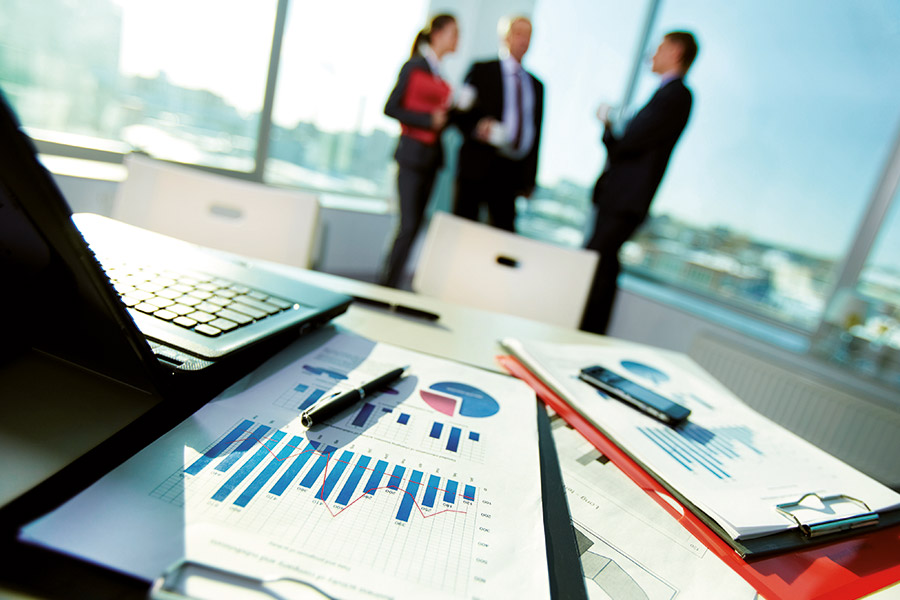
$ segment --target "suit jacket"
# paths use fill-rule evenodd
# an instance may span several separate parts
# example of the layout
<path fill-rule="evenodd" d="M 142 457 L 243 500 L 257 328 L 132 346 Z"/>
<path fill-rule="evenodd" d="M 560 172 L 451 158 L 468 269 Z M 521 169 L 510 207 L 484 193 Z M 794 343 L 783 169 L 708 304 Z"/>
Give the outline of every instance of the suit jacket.
<path fill-rule="evenodd" d="M 428 110 L 423 109 L 420 102 L 410 103 L 409 86 L 415 71 L 421 71 L 433 76 L 434 74 L 424 56 L 416 55 L 403 65 L 394 88 L 387 99 L 383 113 L 400 121 L 403 132 L 398 142 L 394 157 L 400 165 L 418 170 L 438 169 L 443 163 L 443 149 L 438 132 L 430 143 L 431 136 L 415 135 L 416 130 L 421 133 L 432 130 L 432 120 L 431 113 L 438 105 Z M 450 89 L 447 85 L 447 95 L 449 99 Z"/>
<path fill-rule="evenodd" d="M 692 105 L 692 95 L 680 77 L 663 85 L 629 123 L 620 137 L 616 137 L 607 126 L 602 138 L 608 152 L 606 165 L 594 188 L 593 197 L 599 213 L 637 216 L 643 219 L 647 215 L 652 200 L 664 174 L 673 149 L 687 123 Z"/>
<path fill-rule="evenodd" d="M 492 169 L 493 162 L 501 156 L 496 147 L 477 140 L 472 135 L 478 121 L 484 117 L 492 117 L 502 121 L 504 103 L 503 92 L 503 78 L 500 60 L 496 60 L 474 63 L 464 81 L 473 86 L 477 93 L 474 105 L 468 112 L 456 114 L 454 121 L 464 136 L 464 141 L 459 154 L 458 177 L 477 179 L 488 176 Z M 533 85 L 535 103 L 533 119 L 535 134 L 533 145 L 528 155 L 518 161 L 521 167 L 515 186 L 517 191 L 528 190 L 535 187 L 543 110 L 543 84 L 531 74 L 527 73 Z"/>

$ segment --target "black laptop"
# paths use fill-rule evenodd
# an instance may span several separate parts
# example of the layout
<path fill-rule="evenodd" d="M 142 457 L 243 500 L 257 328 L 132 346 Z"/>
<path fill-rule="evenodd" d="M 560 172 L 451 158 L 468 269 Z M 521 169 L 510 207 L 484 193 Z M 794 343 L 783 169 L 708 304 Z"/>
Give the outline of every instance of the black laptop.
<path fill-rule="evenodd" d="M 0 286 L 0 342 L 2 354 L 13 354 L 19 349 L 34 348 L 138 388 L 171 396 L 192 382 L 229 375 L 239 376 L 250 357 L 271 352 L 280 344 L 325 323 L 346 310 L 351 298 L 287 277 L 240 256 L 191 244 L 92 214 L 73 215 L 70 208 L 37 156 L 33 144 L 0 94 Z"/>

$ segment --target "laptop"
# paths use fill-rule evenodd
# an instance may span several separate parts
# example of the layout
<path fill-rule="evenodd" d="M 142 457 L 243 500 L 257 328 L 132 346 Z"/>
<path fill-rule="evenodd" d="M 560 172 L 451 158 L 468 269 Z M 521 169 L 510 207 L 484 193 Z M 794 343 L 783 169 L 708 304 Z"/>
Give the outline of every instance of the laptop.
<path fill-rule="evenodd" d="M 350 297 L 298 281 L 241 256 L 188 243 L 93 214 L 74 214 L 38 158 L 34 147 L 0 93 L 0 271 L 3 291 L 0 295 L 0 338 L 4 339 L 0 355 L 33 348 L 137 388 L 171 397 L 186 389 L 204 389 L 202 382 L 237 378 L 251 364 L 297 336 L 321 326 L 348 309 Z"/>

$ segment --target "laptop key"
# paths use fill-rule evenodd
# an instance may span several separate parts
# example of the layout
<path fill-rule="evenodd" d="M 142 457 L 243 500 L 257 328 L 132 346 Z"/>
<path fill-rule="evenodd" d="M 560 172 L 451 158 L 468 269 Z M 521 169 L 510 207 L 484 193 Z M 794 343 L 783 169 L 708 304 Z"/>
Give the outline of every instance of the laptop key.
<path fill-rule="evenodd" d="M 212 297 L 214 295 L 210 292 L 204 291 L 202 290 L 196 289 L 188 293 L 191 295 L 201 299 L 202 300 L 206 300 Z"/>
<path fill-rule="evenodd" d="M 218 318 L 208 324 L 209 326 L 218 328 L 225 332 L 232 330 L 238 326 L 236 322 L 226 319 L 222 318 Z"/>
<path fill-rule="evenodd" d="M 193 307 L 182 304 L 175 304 L 167 308 L 171 311 L 181 316 L 186 315 L 195 311 Z"/>
<path fill-rule="evenodd" d="M 212 327 L 206 324 L 200 324 L 195 327 L 193 331 L 212 337 L 214 337 L 222 333 L 218 328 Z"/>
<path fill-rule="evenodd" d="M 223 318 L 228 319 L 237 323 L 240 325 L 245 325 L 251 323 L 254 319 L 242 313 L 231 310 L 227 308 L 222 308 L 216 315 Z"/>
<path fill-rule="evenodd" d="M 166 309 L 161 309 L 153 313 L 153 316 L 160 319 L 168 321 L 175 319 L 178 315 L 175 313 Z"/>
<path fill-rule="evenodd" d="M 175 303 L 172 300 L 162 297 L 157 296 L 146 300 L 147 303 L 152 304 L 160 308 L 167 308 Z"/>
<path fill-rule="evenodd" d="M 172 300 L 176 299 L 184 293 L 171 288 L 167 288 L 157 292 L 157 296 L 163 297 Z"/>
<path fill-rule="evenodd" d="M 281 308 L 269 303 L 255 300 L 247 296 L 240 296 L 235 298 L 235 302 L 241 303 L 268 314 L 274 314 L 281 311 Z"/>
<path fill-rule="evenodd" d="M 174 319 L 173 318 L 173 323 L 177 324 L 181 326 L 189 329 L 194 327 L 194 326 L 198 325 L 198 322 L 190 318 L 184 316 L 180 316 Z"/>
<path fill-rule="evenodd" d="M 230 305 L 232 302 L 232 300 L 228 298 L 224 298 L 219 296 L 215 296 L 207 300 L 209 303 L 224 307 Z"/>
<path fill-rule="evenodd" d="M 255 319 L 260 319 L 268 315 L 266 312 L 257 309 L 240 302 L 235 302 L 228 307 L 231 309 L 243 313 Z"/>
<path fill-rule="evenodd" d="M 209 313 L 213 314 L 216 313 L 222 309 L 221 305 L 212 304 L 208 302 L 202 302 L 194 307 L 195 310 Z"/>
<path fill-rule="evenodd" d="M 271 296 L 265 301 L 275 305 L 282 309 L 287 309 L 293 306 L 293 303 L 287 301 L 273 296 Z"/>
<path fill-rule="evenodd" d="M 142 302 L 134 307 L 137 310 L 148 314 L 152 314 L 159 310 L 159 307 L 145 302 Z"/>
<path fill-rule="evenodd" d="M 186 316 L 197 321 L 201 323 L 207 323 L 217 318 L 213 315 L 205 312 L 199 311 L 195 311 L 197 312 L 190 313 Z"/>

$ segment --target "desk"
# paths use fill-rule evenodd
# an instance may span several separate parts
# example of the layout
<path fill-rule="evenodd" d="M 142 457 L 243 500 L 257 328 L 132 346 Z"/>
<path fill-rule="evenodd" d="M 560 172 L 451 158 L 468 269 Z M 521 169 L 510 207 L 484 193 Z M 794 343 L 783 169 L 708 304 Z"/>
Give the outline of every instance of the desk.
<path fill-rule="evenodd" d="M 5 459 L 0 467 L 0 506 L 39 483 L 142 415 L 151 414 L 159 399 L 87 374 L 74 367 L 37 354 L 27 354 L 0 367 L 0 449 Z M 436 323 L 355 304 L 333 323 L 366 337 L 500 372 L 493 356 L 501 351 L 496 341 L 505 335 L 563 342 L 607 342 L 604 338 L 526 319 L 462 307 L 400 291 L 334 276 L 279 265 L 276 269 L 336 291 L 417 307 L 441 315 Z M 74 596 L 144 598 L 148 589 L 145 583 L 34 548 L 16 544 L 4 551 L 0 569 L 0 596 L 17 590 L 46 597 Z M 29 585 L 35 577 L 42 585 Z M 52 582 L 45 581 L 52 572 Z"/>

